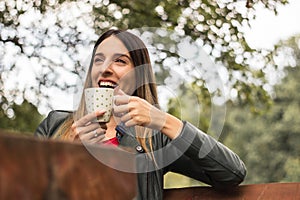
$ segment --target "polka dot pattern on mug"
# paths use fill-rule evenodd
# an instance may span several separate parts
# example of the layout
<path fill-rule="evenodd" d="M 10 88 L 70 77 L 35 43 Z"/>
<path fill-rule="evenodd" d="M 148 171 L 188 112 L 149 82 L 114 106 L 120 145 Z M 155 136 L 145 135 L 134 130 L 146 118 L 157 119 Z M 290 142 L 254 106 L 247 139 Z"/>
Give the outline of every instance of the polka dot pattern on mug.
<path fill-rule="evenodd" d="M 86 89 L 85 90 L 85 94 L 86 108 L 88 113 L 95 112 L 93 111 L 100 110 L 106 110 L 105 114 L 102 116 L 98 117 L 98 121 L 103 122 L 108 122 L 111 116 L 113 104 L 113 89 L 111 88 L 88 88 Z"/>

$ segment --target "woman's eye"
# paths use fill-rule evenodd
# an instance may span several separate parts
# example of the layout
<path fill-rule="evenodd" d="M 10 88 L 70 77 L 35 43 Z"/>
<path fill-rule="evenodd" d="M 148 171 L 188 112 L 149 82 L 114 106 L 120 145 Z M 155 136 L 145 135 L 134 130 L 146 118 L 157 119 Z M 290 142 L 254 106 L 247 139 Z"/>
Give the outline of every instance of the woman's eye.
<path fill-rule="evenodd" d="M 96 63 L 104 62 L 103 59 L 99 58 L 95 58 L 94 61 Z"/>
<path fill-rule="evenodd" d="M 115 62 L 122 63 L 122 64 L 126 64 L 126 61 L 122 59 L 116 59 Z"/>

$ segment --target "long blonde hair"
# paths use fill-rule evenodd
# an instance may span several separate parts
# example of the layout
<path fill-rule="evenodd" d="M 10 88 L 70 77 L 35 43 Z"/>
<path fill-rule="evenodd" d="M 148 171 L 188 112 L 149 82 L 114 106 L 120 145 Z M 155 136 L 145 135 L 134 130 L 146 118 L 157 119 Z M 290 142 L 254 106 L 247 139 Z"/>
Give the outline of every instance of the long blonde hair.
<path fill-rule="evenodd" d="M 113 35 L 119 39 L 120 39 L 127 49 L 132 59 L 133 64 L 135 68 L 136 84 L 137 86 L 135 90 L 132 95 L 134 95 L 144 99 L 153 105 L 158 107 L 158 102 L 157 89 L 148 51 L 144 43 L 136 36 L 127 31 L 115 30 L 109 30 L 101 35 L 94 45 L 92 56 L 87 75 L 83 89 L 88 88 L 92 86 L 91 72 L 95 53 L 99 44 L 107 38 Z M 70 140 L 73 134 L 71 126 L 74 121 L 79 119 L 85 115 L 85 101 L 83 93 L 78 108 L 72 115 L 71 114 L 59 128 L 57 132 L 54 137 L 58 137 L 64 140 Z M 149 146 L 152 152 L 152 130 L 144 127 L 136 126 L 137 139 L 145 150 L 147 152 L 149 152 Z"/>

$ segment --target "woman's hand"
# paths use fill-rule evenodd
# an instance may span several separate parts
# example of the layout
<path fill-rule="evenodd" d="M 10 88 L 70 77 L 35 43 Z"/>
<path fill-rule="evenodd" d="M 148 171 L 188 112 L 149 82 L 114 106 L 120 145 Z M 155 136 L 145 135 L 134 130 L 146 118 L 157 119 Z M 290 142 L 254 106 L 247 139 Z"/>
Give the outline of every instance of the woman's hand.
<path fill-rule="evenodd" d="M 150 103 L 143 99 L 135 96 L 130 96 L 126 95 L 123 91 L 119 89 L 117 92 L 117 95 L 115 95 L 114 102 L 114 115 L 120 118 L 120 122 L 121 120 L 125 125 L 126 126 L 135 126 L 135 125 L 147 127 L 154 129 L 161 130 L 165 121 L 165 113 L 154 106 L 150 104 Z"/>
<path fill-rule="evenodd" d="M 121 123 L 122 122 L 127 126 L 134 126 L 136 125 L 146 127 L 153 129 L 159 130 L 166 135 L 172 139 L 176 138 L 180 134 L 183 124 L 180 120 L 173 116 L 160 110 L 156 107 L 145 100 L 141 98 L 134 96 L 129 96 L 124 93 L 121 89 L 117 89 L 116 94 L 114 100 L 114 115 L 120 118 Z"/>
<path fill-rule="evenodd" d="M 91 144 L 99 142 L 105 137 L 104 135 L 106 131 L 106 128 L 96 121 L 98 116 L 102 116 L 105 112 L 106 111 L 95 111 L 97 112 L 90 113 L 86 115 L 80 119 L 74 122 L 71 127 L 76 136 L 75 137 L 79 136 L 79 137 L 83 143 L 87 143 Z"/>

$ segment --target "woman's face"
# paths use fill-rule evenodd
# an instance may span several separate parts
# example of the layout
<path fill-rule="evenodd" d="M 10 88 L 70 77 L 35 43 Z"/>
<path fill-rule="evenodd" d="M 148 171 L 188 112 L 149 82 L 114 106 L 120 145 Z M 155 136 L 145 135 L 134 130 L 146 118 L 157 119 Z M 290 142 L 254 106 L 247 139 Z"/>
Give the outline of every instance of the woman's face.
<path fill-rule="evenodd" d="M 119 86 L 126 93 L 130 92 L 135 87 L 134 82 L 135 84 L 135 79 L 134 66 L 132 60 L 129 53 L 127 49 L 124 45 L 118 38 L 114 36 L 110 36 L 100 43 L 96 50 L 93 62 L 92 71 L 91 70 L 92 85 L 93 87 L 110 86 L 114 87 Z"/>

